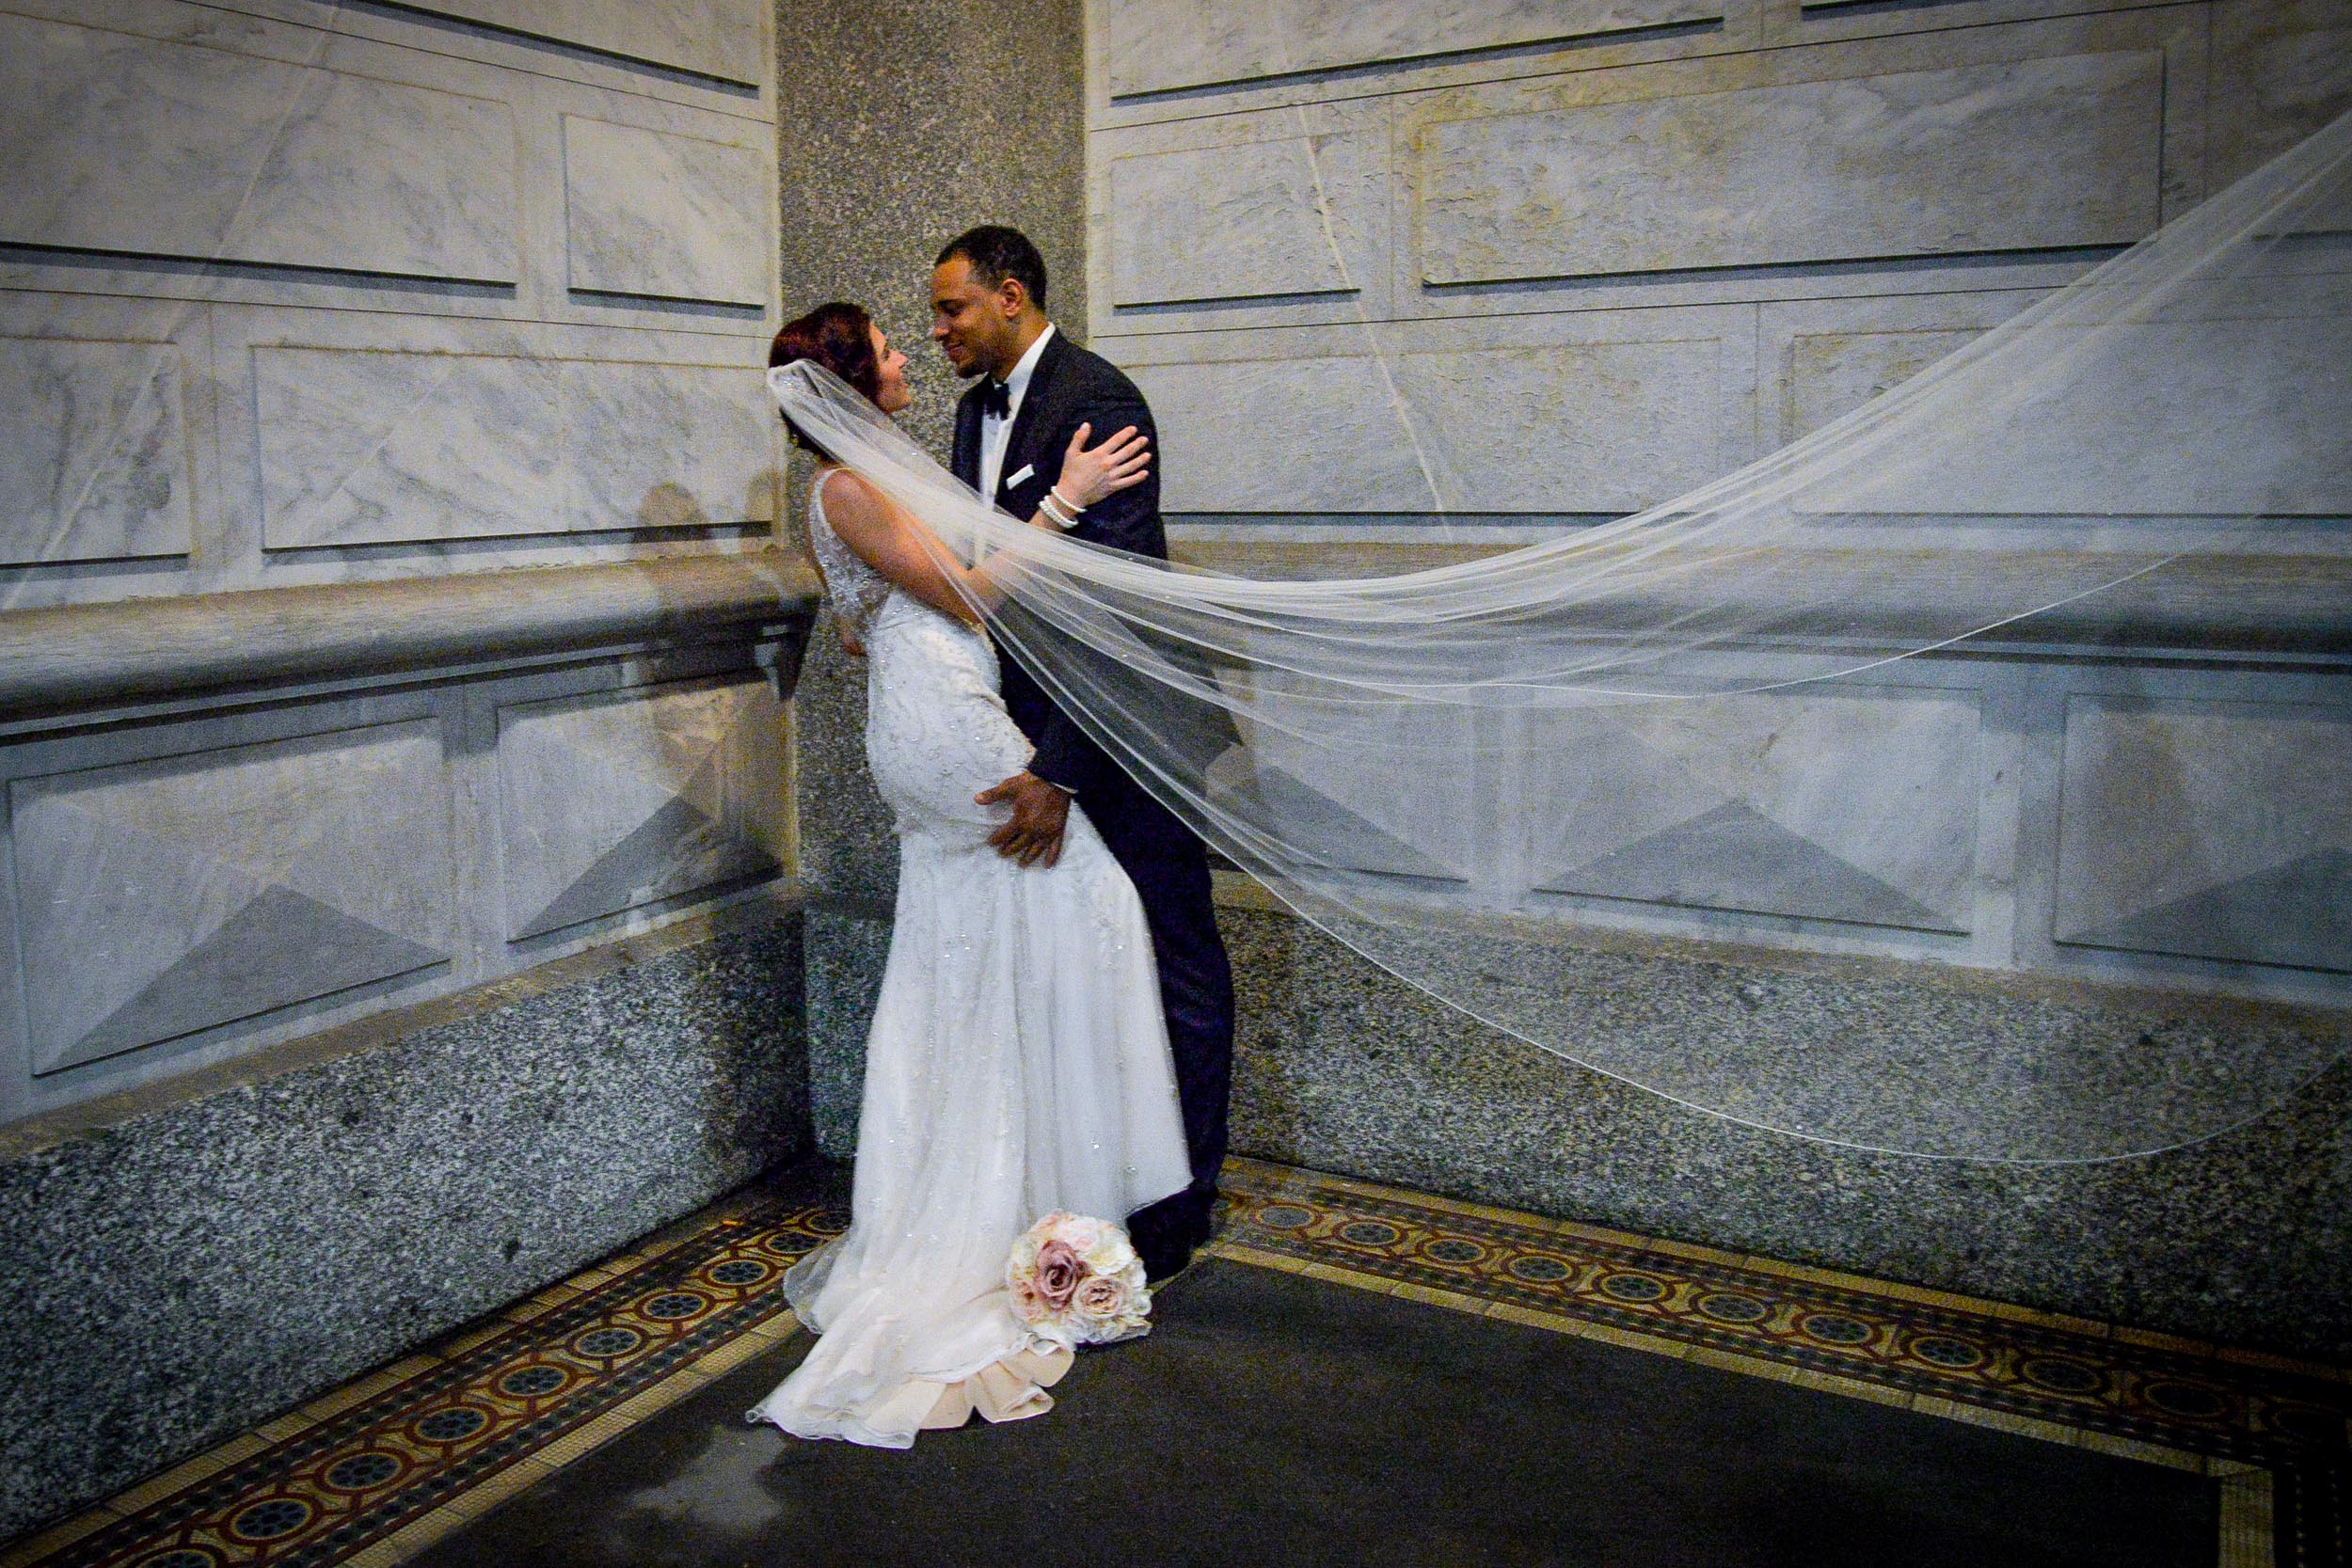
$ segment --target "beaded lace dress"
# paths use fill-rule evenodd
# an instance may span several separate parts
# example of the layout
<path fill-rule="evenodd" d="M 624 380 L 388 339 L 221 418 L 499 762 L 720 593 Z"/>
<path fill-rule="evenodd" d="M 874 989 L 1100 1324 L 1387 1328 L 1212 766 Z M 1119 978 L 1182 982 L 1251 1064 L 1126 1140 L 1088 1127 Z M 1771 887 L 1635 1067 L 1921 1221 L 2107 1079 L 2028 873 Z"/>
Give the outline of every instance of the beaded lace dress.
<path fill-rule="evenodd" d="M 1010 1310 L 1004 1275 L 1012 1243 L 1037 1220 L 1058 1210 L 1114 1221 L 1186 1185 L 1189 1168 L 1148 929 L 1133 885 L 1074 804 L 1057 864 L 1022 868 L 987 845 L 1003 814 L 972 799 L 1025 768 L 1033 749 L 1004 709 L 996 656 L 986 636 L 898 591 L 843 544 L 825 521 L 820 483 L 812 498 L 810 538 L 836 604 L 866 649 L 868 768 L 894 817 L 900 851 L 895 929 L 868 1042 L 850 1229 L 787 1274 L 787 1295 L 818 1340 L 795 1372 L 747 1414 L 797 1434 L 905 1448 L 923 1428 L 959 1425 L 974 1410 L 995 1421 L 1043 1413 L 1070 1354 L 1033 1334 Z"/>

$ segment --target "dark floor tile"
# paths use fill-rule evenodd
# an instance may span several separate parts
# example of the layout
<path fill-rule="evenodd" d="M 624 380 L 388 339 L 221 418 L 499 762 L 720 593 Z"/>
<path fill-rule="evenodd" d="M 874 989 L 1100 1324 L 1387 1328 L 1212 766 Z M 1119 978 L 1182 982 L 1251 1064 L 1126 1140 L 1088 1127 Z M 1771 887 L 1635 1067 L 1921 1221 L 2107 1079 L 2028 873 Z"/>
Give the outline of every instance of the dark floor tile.
<path fill-rule="evenodd" d="M 415 1560 L 423 1568 L 736 1568 L 739 1565 L 1199 1564 L 1499 1565 L 1944 1568 L 2152 1568 L 2213 1562 L 2217 1524 L 2214 1483 L 2188 1474 L 1235 1263 L 1214 1260 L 1183 1276 L 1163 1296 L 1160 1329 L 1144 1341 L 1086 1354 L 1041 1420 L 926 1436 L 908 1453 L 791 1440 L 739 1418 L 805 1350 L 800 1338 L 637 1428 Z"/>

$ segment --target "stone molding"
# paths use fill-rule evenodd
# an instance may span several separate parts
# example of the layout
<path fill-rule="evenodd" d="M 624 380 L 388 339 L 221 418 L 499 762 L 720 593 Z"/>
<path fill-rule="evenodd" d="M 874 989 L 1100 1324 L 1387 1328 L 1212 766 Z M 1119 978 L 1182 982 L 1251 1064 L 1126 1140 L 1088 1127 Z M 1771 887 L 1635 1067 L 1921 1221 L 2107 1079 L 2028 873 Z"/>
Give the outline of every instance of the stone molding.
<path fill-rule="evenodd" d="M 24 610 L 0 617 L 0 723 L 110 703 L 157 700 L 273 683 L 330 680 L 618 644 L 650 638 L 692 643 L 739 638 L 762 625 L 812 618 L 820 592 L 813 570 L 797 555 L 759 554 L 479 573 L 393 581 L 283 588 Z"/>

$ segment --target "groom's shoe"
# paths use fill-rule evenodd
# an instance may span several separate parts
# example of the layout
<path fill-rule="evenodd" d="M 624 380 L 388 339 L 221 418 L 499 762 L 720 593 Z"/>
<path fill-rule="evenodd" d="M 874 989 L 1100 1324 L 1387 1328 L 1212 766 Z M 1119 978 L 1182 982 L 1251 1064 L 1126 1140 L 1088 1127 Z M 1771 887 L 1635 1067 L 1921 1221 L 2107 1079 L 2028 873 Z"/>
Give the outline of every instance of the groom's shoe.
<path fill-rule="evenodd" d="M 1170 1224 L 1167 1214 L 1131 1216 L 1130 1240 L 1146 1271 L 1148 1284 L 1155 1286 L 1183 1270 L 1190 1261 L 1194 1244 L 1187 1234 L 1191 1227 L 1180 1220 Z"/>
<path fill-rule="evenodd" d="M 1137 1245 L 1137 1255 L 1145 1266 L 1148 1287 L 1156 1288 L 1182 1272 L 1191 1262 L 1193 1250 L 1189 1244 L 1179 1242 L 1163 1242 L 1155 1245 Z"/>

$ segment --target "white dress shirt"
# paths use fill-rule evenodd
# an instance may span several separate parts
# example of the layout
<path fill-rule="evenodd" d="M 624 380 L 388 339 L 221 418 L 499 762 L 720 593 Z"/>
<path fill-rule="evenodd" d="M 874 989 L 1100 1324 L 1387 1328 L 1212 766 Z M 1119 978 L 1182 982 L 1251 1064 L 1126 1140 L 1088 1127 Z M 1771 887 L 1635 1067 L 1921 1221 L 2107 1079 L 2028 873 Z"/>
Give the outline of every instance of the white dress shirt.
<path fill-rule="evenodd" d="M 983 414 L 980 429 L 980 492 L 993 502 L 996 499 L 1010 430 L 1020 412 L 1032 373 L 1047 343 L 1056 330 L 1050 323 L 1022 356 L 1004 382 L 1009 404 L 1007 415 L 1000 419 L 992 414 Z"/>

